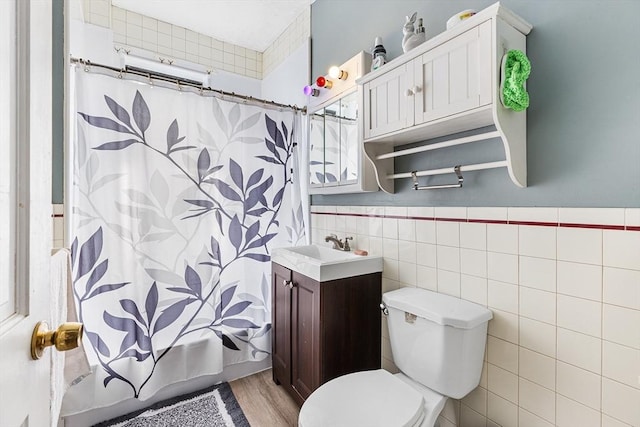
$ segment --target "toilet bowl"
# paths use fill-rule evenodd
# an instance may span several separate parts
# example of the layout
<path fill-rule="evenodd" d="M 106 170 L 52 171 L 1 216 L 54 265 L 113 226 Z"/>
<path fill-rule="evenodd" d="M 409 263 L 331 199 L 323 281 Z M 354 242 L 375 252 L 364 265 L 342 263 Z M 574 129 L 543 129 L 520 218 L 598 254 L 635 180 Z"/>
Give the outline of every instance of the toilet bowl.
<path fill-rule="evenodd" d="M 305 401 L 299 416 L 299 427 L 432 427 L 446 402 L 446 397 L 427 388 L 413 381 L 401 373 L 393 375 L 384 369 L 354 373 L 342 376 L 326 383 L 320 387 Z"/>
<path fill-rule="evenodd" d="M 334 379 L 322 385 L 311 394 L 302 406 L 298 421 L 300 427 L 433 427 L 448 398 L 461 398 L 475 388 L 479 383 L 486 340 L 487 325 L 492 316 L 491 311 L 481 306 L 461 299 L 417 288 L 404 288 L 383 294 L 383 305 L 388 311 L 389 334 L 394 361 L 401 372 L 394 375 L 383 369 L 348 374 Z"/>

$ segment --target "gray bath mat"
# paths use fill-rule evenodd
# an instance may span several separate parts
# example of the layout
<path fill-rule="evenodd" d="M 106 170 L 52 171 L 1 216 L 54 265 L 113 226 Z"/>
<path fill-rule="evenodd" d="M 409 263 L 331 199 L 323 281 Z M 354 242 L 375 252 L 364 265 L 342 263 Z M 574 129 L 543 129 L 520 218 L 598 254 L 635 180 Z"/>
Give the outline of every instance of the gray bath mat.
<path fill-rule="evenodd" d="M 95 427 L 200 427 L 250 427 L 248 422 L 227 382 L 209 388 L 159 402 L 147 408 L 107 421 L 95 425 Z"/>

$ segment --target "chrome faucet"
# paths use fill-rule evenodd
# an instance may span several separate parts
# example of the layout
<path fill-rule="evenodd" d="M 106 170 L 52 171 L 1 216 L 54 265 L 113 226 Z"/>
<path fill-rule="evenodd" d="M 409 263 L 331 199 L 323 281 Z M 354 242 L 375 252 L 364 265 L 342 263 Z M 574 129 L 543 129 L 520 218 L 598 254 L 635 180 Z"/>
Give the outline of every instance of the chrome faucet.
<path fill-rule="evenodd" d="M 345 239 L 344 244 L 342 240 L 338 239 L 337 235 L 333 234 L 329 235 L 325 237 L 325 242 L 327 242 L 331 241 L 333 244 L 333 249 L 345 251 L 350 251 L 351 249 L 349 244 L 349 240 L 353 240 L 353 237 L 348 237 L 350 236 L 345 237 Z"/>

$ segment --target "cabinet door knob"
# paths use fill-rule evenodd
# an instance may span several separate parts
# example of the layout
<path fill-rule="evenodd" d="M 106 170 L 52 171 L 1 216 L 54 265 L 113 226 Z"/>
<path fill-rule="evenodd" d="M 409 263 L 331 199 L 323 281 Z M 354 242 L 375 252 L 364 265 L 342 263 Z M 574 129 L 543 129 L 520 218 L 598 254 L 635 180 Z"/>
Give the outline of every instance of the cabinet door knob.
<path fill-rule="evenodd" d="M 415 93 L 411 90 L 413 89 L 406 89 L 405 93 L 405 97 L 406 96 L 408 97 L 413 95 Z"/>
<path fill-rule="evenodd" d="M 288 280 L 283 280 L 283 286 L 288 287 L 290 289 L 291 289 L 295 286 L 293 282 Z"/>
<path fill-rule="evenodd" d="M 419 93 L 421 91 L 421 87 L 419 86 L 415 86 L 412 88 L 412 92 L 415 94 Z"/>

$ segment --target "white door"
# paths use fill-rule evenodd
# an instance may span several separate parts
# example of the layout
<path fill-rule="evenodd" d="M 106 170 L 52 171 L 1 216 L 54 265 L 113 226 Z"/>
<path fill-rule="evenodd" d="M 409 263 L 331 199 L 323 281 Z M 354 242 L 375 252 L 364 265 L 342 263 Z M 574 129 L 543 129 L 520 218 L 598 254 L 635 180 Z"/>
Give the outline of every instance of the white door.
<path fill-rule="evenodd" d="M 48 295 L 49 289 L 49 264 L 51 241 L 51 26 L 51 2 L 42 0 L 0 0 L 0 427 L 46 427 L 50 426 L 49 389 L 50 349 L 37 361 L 31 360 L 30 349 L 31 334 L 37 321 L 49 319 Z"/>

